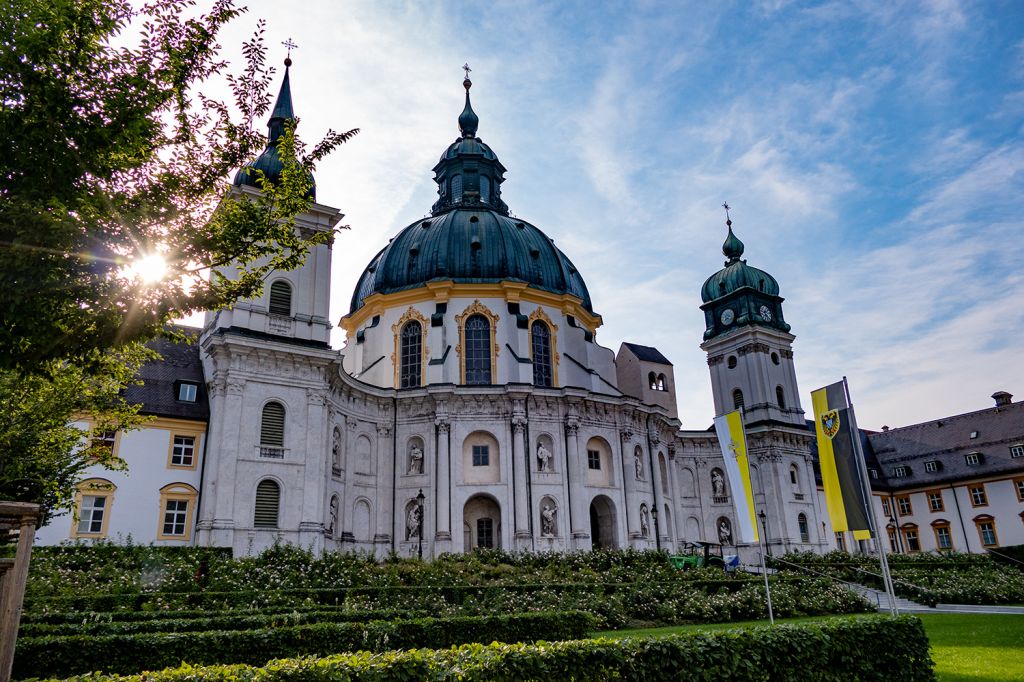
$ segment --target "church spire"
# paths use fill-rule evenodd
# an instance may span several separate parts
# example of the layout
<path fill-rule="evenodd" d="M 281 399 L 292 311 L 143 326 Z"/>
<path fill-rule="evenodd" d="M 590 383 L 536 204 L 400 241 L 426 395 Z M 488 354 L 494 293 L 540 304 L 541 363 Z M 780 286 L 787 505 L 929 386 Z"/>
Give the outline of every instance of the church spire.
<path fill-rule="evenodd" d="M 284 132 L 286 122 L 295 118 L 290 87 L 290 68 L 292 61 L 289 55 L 285 60 L 285 73 L 277 99 L 268 124 L 269 130 L 268 141 L 271 145 L 275 144 Z"/>
<path fill-rule="evenodd" d="M 732 230 L 732 222 L 729 213 L 730 207 L 726 201 L 722 206 L 725 209 L 727 218 L 726 223 L 728 231 L 728 235 L 723 245 L 722 250 L 727 259 L 725 265 L 729 265 L 738 261 L 744 252 L 744 243 L 736 237 Z"/>
<path fill-rule="evenodd" d="M 466 91 L 465 106 L 458 119 L 459 127 L 463 138 L 471 138 L 476 137 L 479 121 L 478 117 L 473 110 L 470 101 L 470 90 L 472 83 L 469 77 L 470 68 L 467 63 L 462 67 L 466 74 L 463 83 L 463 85 Z"/>

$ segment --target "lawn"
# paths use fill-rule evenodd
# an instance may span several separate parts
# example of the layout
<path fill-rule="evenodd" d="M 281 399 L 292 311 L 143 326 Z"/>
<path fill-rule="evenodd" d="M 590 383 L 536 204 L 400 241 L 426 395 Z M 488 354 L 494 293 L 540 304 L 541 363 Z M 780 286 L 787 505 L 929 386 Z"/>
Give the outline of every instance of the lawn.
<path fill-rule="evenodd" d="M 1016 615 L 970 614 L 920 614 L 932 646 L 932 655 L 936 663 L 936 672 L 940 681 L 965 682 L 1024 680 L 1024 617 Z M 717 624 L 706 624 L 601 632 L 600 636 L 615 638 L 631 636 L 658 636 L 685 632 L 718 630 L 767 624 L 767 620 Z M 812 617 L 777 620 L 777 622 L 793 623 L 823 620 L 830 617 Z"/>

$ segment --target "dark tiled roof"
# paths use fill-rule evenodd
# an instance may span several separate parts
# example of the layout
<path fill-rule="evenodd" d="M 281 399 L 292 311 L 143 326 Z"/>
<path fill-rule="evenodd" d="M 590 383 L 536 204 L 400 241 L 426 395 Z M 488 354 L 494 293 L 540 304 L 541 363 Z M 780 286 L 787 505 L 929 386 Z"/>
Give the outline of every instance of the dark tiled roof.
<path fill-rule="evenodd" d="M 644 361 L 657 363 L 671 366 L 672 364 L 662 353 L 655 348 L 627 342 L 622 343 L 631 350 L 631 351 L 639 360 Z"/>
<path fill-rule="evenodd" d="M 163 338 L 158 338 L 146 344 L 161 355 L 161 359 L 146 364 L 140 369 L 139 376 L 143 383 L 128 387 L 125 391 L 125 399 L 132 403 L 141 404 L 143 414 L 183 419 L 208 420 L 209 409 L 202 366 L 199 351 L 199 329 L 176 326 L 175 331 L 186 334 L 186 340 L 180 343 Z M 177 401 L 177 382 L 198 383 L 197 401 L 193 403 Z"/>
<path fill-rule="evenodd" d="M 880 488 L 913 488 L 962 480 L 1024 472 L 1024 457 L 1011 458 L 1010 446 L 1024 443 L 1024 402 L 1018 402 L 881 432 L 866 433 L 868 466 L 878 466 L 881 478 L 872 483 Z M 981 454 L 981 464 L 967 465 L 965 455 L 976 452 Z M 909 475 L 901 478 L 892 477 L 895 466 L 909 467 Z M 924 464 L 929 461 L 938 461 L 941 467 L 935 472 L 927 472 Z"/>

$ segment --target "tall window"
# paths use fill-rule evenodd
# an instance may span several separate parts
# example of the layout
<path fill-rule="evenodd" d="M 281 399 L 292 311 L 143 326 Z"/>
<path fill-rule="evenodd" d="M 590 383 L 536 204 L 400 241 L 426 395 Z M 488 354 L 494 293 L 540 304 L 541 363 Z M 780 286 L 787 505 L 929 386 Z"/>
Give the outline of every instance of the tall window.
<path fill-rule="evenodd" d="M 261 528 L 278 528 L 278 523 L 280 500 L 280 486 L 273 480 L 263 480 L 257 486 L 256 493 L 254 519 L 254 527 Z"/>
<path fill-rule="evenodd" d="M 936 548 L 941 551 L 953 550 L 952 537 L 949 524 L 943 521 L 933 524 L 933 529 L 936 541 Z"/>
<path fill-rule="evenodd" d="M 908 552 L 917 552 L 921 550 L 918 528 L 916 525 L 911 524 L 903 527 L 904 542 Z"/>
<path fill-rule="evenodd" d="M 972 506 L 977 507 L 988 505 L 986 492 L 984 486 L 980 484 L 975 486 L 971 486 L 969 489 L 971 497 Z"/>
<path fill-rule="evenodd" d="M 587 450 L 588 462 L 588 468 L 592 470 L 601 470 L 601 461 L 600 452 L 596 450 Z"/>
<path fill-rule="evenodd" d="M 79 513 L 78 534 L 102 534 L 103 523 L 107 510 L 106 502 L 108 498 L 106 496 L 88 495 L 83 495 Z"/>
<path fill-rule="evenodd" d="M 400 348 L 400 388 L 407 388 L 420 386 L 422 378 L 422 326 L 417 320 L 411 320 L 401 329 Z"/>
<path fill-rule="evenodd" d="M 173 438 L 171 461 L 172 466 L 192 467 L 194 462 L 195 436 L 181 436 L 175 435 Z"/>
<path fill-rule="evenodd" d="M 798 516 L 798 524 L 801 542 L 806 543 L 810 543 L 809 528 L 806 515 L 801 512 Z"/>
<path fill-rule="evenodd" d="M 274 315 L 291 316 L 292 292 L 291 286 L 287 281 L 278 280 L 271 284 L 270 289 L 269 312 Z"/>
<path fill-rule="evenodd" d="M 265 405 L 262 413 L 260 437 L 260 454 L 265 457 L 284 458 L 284 438 L 285 408 L 280 402 L 272 401 Z"/>
<path fill-rule="evenodd" d="M 186 524 L 188 500 L 168 500 L 166 503 L 163 526 L 163 534 L 170 536 L 184 536 L 186 532 Z"/>
<path fill-rule="evenodd" d="M 537 320 L 532 323 L 531 331 L 533 360 L 533 377 L 534 385 L 544 387 L 552 387 L 553 381 L 550 330 L 544 322 Z"/>
<path fill-rule="evenodd" d="M 489 202 L 490 196 L 490 181 L 488 177 L 480 175 L 480 197 L 481 201 L 485 202 Z"/>
<path fill-rule="evenodd" d="M 835 532 L 835 537 L 837 550 L 845 552 L 847 551 L 845 536 L 845 532 Z"/>
<path fill-rule="evenodd" d="M 493 519 L 489 518 L 479 518 L 477 521 L 477 546 L 480 548 L 494 548 L 494 526 Z"/>
<path fill-rule="evenodd" d="M 888 498 L 882 497 L 881 501 L 883 512 L 883 514 L 887 517 L 891 516 L 891 511 L 890 502 Z"/>
<path fill-rule="evenodd" d="M 462 179 L 461 175 L 454 175 L 451 181 L 452 197 L 452 201 L 459 204 L 462 200 Z"/>
<path fill-rule="evenodd" d="M 484 315 L 474 314 L 468 318 L 465 324 L 465 376 L 466 384 L 475 385 L 486 385 L 492 383 L 490 323 Z"/>
<path fill-rule="evenodd" d="M 990 516 L 980 516 L 974 519 L 982 545 L 986 547 L 999 545 L 994 524 L 994 519 Z"/>
<path fill-rule="evenodd" d="M 663 374 L 659 374 L 657 377 L 657 390 L 662 391 L 668 391 L 667 382 L 667 377 Z"/>
<path fill-rule="evenodd" d="M 649 372 L 648 376 L 648 380 L 649 386 L 651 390 L 657 390 L 657 378 L 655 372 Z"/>
<path fill-rule="evenodd" d="M 486 445 L 472 445 L 472 466 L 489 466 L 489 447 Z"/>
<path fill-rule="evenodd" d="M 912 506 L 910 496 L 901 496 L 896 498 L 898 509 L 901 516 L 907 516 L 912 515 Z"/>
<path fill-rule="evenodd" d="M 169 540 L 186 541 L 190 539 L 192 523 L 192 514 L 198 494 L 196 489 L 186 483 L 171 483 L 160 490 L 160 513 L 157 530 L 157 540 Z"/>
<path fill-rule="evenodd" d="M 786 405 L 785 401 L 784 392 L 781 385 L 776 387 L 777 406 L 782 410 L 786 409 Z"/>
<path fill-rule="evenodd" d="M 744 397 L 742 391 L 739 389 L 735 389 L 732 394 L 733 400 L 734 409 L 739 409 L 744 407 Z"/>
<path fill-rule="evenodd" d="M 942 498 L 942 494 L 940 490 L 928 491 L 927 496 L 930 512 L 939 512 L 944 511 L 944 506 Z"/>

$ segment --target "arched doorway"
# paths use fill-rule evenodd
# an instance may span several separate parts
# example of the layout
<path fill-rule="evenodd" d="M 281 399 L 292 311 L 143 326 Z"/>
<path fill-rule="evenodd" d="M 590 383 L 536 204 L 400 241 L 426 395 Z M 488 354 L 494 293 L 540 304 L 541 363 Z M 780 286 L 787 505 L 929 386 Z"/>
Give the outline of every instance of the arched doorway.
<path fill-rule="evenodd" d="M 465 505 L 463 513 L 464 528 L 464 552 L 469 553 L 476 549 L 501 549 L 501 511 L 497 502 L 491 496 L 477 495 L 470 498 Z"/>
<path fill-rule="evenodd" d="M 596 495 L 590 505 L 590 526 L 593 549 L 616 549 L 618 545 L 616 535 L 616 523 L 614 503 L 606 495 Z"/>

